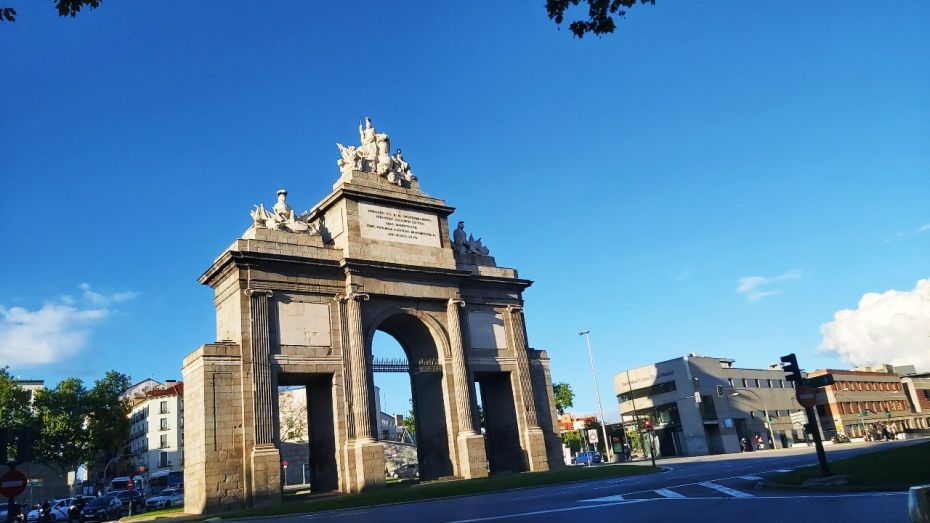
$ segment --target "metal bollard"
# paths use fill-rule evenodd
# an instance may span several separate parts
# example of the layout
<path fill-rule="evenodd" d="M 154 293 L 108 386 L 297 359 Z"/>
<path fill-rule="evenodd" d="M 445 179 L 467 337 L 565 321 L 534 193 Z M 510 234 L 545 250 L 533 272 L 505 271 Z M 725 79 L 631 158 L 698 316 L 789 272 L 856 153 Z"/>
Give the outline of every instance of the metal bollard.
<path fill-rule="evenodd" d="M 922 485 L 920 486 L 914 486 L 909 489 L 908 510 L 912 523 L 930 523 L 930 485 Z"/>

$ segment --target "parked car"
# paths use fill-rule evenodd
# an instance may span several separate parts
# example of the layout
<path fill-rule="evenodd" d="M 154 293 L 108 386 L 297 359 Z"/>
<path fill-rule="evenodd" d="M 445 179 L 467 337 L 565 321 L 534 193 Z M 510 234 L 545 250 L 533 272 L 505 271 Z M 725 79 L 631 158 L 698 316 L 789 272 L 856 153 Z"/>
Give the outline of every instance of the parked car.
<path fill-rule="evenodd" d="M 150 510 L 162 508 L 169 508 L 173 506 L 182 506 L 184 502 L 184 496 L 183 489 L 171 488 L 165 488 L 158 495 L 147 498 L 145 505 L 147 510 Z"/>
<path fill-rule="evenodd" d="M 91 522 L 117 520 L 122 516 L 123 510 L 123 504 L 116 495 L 108 494 L 98 498 L 92 499 L 86 504 L 80 515 L 81 522 Z"/>
<path fill-rule="evenodd" d="M 575 463 L 579 465 L 597 464 L 601 463 L 601 457 L 599 453 L 592 451 L 587 451 L 578 454 L 575 459 Z"/>
<path fill-rule="evenodd" d="M 67 521 L 68 499 L 56 499 L 48 501 L 51 508 L 50 513 L 51 521 Z M 39 521 L 40 517 L 40 505 L 28 512 L 26 519 L 27 523 L 34 523 Z"/>
<path fill-rule="evenodd" d="M 419 476 L 418 468 L 418 464 L 404 464 L 394 469 L 391 475 L 394 478 L 413 478 Z"/>

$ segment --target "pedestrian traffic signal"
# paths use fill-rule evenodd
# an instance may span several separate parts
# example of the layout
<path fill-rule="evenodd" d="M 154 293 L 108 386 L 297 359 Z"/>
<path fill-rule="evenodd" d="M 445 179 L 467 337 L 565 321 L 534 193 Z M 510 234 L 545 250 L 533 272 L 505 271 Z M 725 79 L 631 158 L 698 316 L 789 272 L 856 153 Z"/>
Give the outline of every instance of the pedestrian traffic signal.
<path fill-rule="evenodd" d="M 649 431 L 653 430 L 653 426 L 651 420 L 648 420 L 648 419 L 644 421 L 644 426 L 645 430 Z"/>
<path fill-rule="evenodd" d="M 723 386 L 718 384 L 717 386 L 716 384 L 716 393 L 717 397 L 721 398 L 724 397 L 724 391 Z"/>
<path fill-rule="evenodd" d="M 794 353 L 781 357 L 782 366 L 784 371 L 786 372 L 786 380 L 800 384 L 802 382 L 802 378 L 795 354 Z"/>

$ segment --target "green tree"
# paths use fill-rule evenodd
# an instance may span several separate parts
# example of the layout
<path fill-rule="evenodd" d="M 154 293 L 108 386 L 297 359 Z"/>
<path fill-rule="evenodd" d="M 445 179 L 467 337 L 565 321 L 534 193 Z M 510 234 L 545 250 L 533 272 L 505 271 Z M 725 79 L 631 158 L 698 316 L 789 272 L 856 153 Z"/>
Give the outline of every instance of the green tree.
<path fill-rule="evenodd" d="M 55 5 L 60 17 L 66 16 L 75 17 L 80 10 L 85 6 L 95 10 L 101 4 L 102 0 L 55 0 Z M 11 7 L 0 7 L 0 21 L 14 22 L 17 14 L 16 10 Z"/>
<path fill-rule="evenodd" d="M 23 457 L 17 452 L 24 446 L 20 444 L 20 439 L 24 437 L 26 430 L 32 426 L 34 420 L 30 408 L 30 393 L 17 384 L 7 367 L 1 367 L 0 372 L 0 429 L 5 437 L 0 438 L 4 443 L 6 449 L 0 449 L 0 457 L 5 456 L 10 460 L 21 461 Z"/>
<path fill-rule="evenodd" d="M 570 450 L 573 455 L 581 451 L 582 442 L 581 440 L 581 436 L 578 431 L 566 431 L 561 434 L 561 438 L 563 442 Z"/>
<path fill-rule="evenodd" d="M 569 408 L 573 407 L 573 400 L 575 395 L 568 383 L 560 382 L 553 385 L 554 399 L 556 408 L 559 415 L 562 415 Z"/>
<path fill-rule="evenodd" d="M 638 3 L 643 4 L 655 4 L 655 0 L 546 0 L 546 8 L 549 18 L 559 25 L 563 22 L 567 10 L 573 7 L 577 7 L 582 4 L 587 4 L 587 19 L 581 19 L 573 21 L 569 24 L 569 28 L 576 38 L 582 38 L 589 33 L 599 36 L 606 34 L 613 33 L 616 28 L 614 17 L 623 18 L 627 9 L 631 8 Z"/>
<path fill-rule="evenodd" d="M 101 461 L 105 462 L 121 453 L 129 439 L 131 427 L 129 416 L 131 409 L 131 404 L 128 398 L 120 397 L 132 385 L 129 376 L 114 370 L 106 371 L 103 378 L 96 380 L 93 387 L 85 394 L 85 405 L 87 416 L 87 429 L 90 451 L 96 455 Z"/>
<path fill-rule="evenodd" d="M 88 418 L 87 399 L 87 392 L 81 380 L 74 378 L 67 378 L 51 389 L 44 389 L 37 391 L 34 401 L 34 407 L 39 429 L 39 434 L 34 445 L 35 459 L 50 466 L 63 476 L 69 471 L 77 469 L 79 465 L 87 463 L 93 455 L 90 436 L 86 426 Z"/>
<path fill-rule="evenodd" d="M 407 429 L 408 432 L 415 435 L 416 433 L 415 417 L 413 408 L 412 399 L 410 400 L 411 406 L 408 415 L 403 418 L 402 422 L 402 426 Z"/>

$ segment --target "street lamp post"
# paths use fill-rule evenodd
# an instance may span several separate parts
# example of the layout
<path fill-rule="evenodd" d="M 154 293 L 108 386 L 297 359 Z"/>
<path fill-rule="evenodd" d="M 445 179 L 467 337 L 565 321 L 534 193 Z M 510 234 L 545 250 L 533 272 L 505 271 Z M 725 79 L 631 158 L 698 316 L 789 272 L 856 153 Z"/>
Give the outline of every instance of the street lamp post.
<path fill-rule="evenodd" d="M 598 405 L 601 421 L 602 434 L 604 439 L 605 450 L 607 454 L 608 461 L 613 461 L 613 455 L 611 445 L 606 433 L 606 420 L 604 413 L 600 396 L 591 346 L 589 335 L 590 331 L 586 330 L 578 333 L 580 335 L 585 337 L 588 354 L 591 368 L 597 403 Z"/>
<path fill-rule="evenodd" d="M 741 388 L 733 388 L 736 390 L 749 393 L 753 395 L 760 401 L 763 411 L 765 418 L 765 424 L 768 429 L 771 443 L 771 448 L 774 449 L 774 445 L 775 439 L 768 412 L 763 398 L 752 390 Z M 731 396 L 739 395 L 741 392 L 734 392 Z"/>

